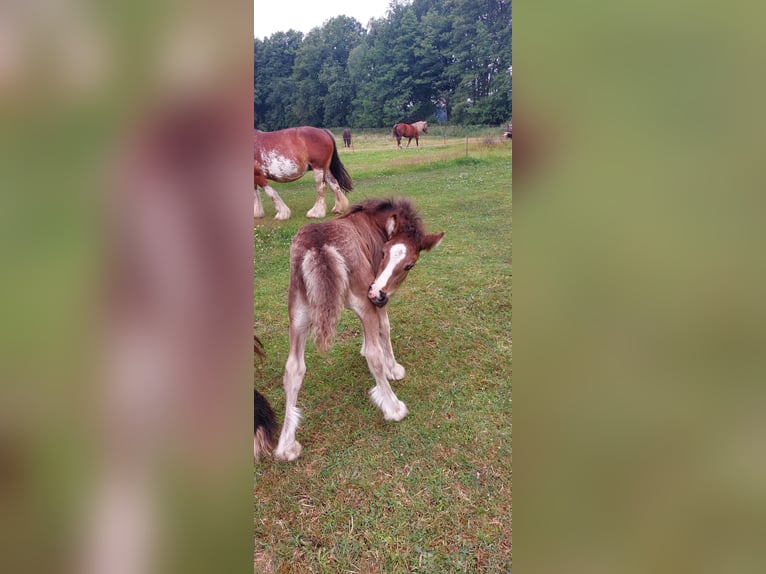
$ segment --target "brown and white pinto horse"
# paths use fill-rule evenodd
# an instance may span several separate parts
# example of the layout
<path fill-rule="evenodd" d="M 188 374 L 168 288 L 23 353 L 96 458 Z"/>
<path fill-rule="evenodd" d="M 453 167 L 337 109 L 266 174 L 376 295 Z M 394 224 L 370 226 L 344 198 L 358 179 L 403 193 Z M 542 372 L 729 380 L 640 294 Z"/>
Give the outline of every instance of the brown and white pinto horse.
<path fill-rule="evenodd" d="M 355 312 L 362 322 L 364 335 L 361 353 L 365 357 L 376 384 L 369 392 L 372 401 L 383 413 L 386 420 L 399 421 L 409 413 L 406 405 L 398 399 L 388 382 L 405 377 L 405 368 L 395 361 L 390 338 L 390 325 L 385 305 L 417 261 L 422 250 L 430 250 L 440 243 L 445 233 L 426 234 L 420 218 L 411 203 L 405 199 L 391 200 L 367 200 L 355 206 L 343 217 L 302 227 L 295 236 L 291 244 L 289 294 L 288 298 L 290 347 L 283 380 L 286 397 L 286 410 L 284 423 L 274 457 L 284 460 L 295 460 L 303 448 L 294 438 L 300 415 L 297 399 L 306 370 L 304 355 L 309 330 L 312 326 L 317 349 L 322 353 L 331 347 L 343 306 Z"/>
<path fill-rule="evenodd" d="M 273 201 L 277 212 L 274 219 L 285 220 L 290 217 L 290 210 L 272 187 L 268 185 L 267 180 L 284 183 L 294 181 L 300 178 L 309 170 L 313 170 L 317 193 L 317 198 L 313 208 L 306 213 L 308 218 L 322 218 L 326 216 L 325 195 L 328 184 L 335 195 L 335 204 L 332 211 L 337 214 L 345 212 L 349 205 L 344 193 L 352 190 L 352 180 L 339 158 L 334 136 L 329 130 L 305 126 L 271 132 L 254 131 L 253 141 L 255 198 L 254 205 L 254 218 L 260 218 L 265 215 L 258 187 L 262 188 Z"/>
<path fill-rule="evenodd" d="M 428 133 L 428 121 L 418 121 L 413 124 L 399 123 L 395 124 L 392 129 L 392 136 L 396 138 L 398 149 L 401 149 L 401 140 L 404 136 L 408 138 L 407 147 L 409 147 L 412 138 L 415 138 L 417 148 L 419 145 L 419 136 L 421 132 Z"/>

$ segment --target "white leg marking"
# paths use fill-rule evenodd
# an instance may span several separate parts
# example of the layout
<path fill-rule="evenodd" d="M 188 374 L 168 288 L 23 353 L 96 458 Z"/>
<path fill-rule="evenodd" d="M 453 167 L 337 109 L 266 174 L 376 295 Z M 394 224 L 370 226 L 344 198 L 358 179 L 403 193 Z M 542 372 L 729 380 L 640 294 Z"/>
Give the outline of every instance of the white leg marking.
<path fill-rule="evenodd" d="M 390 323 L 387 314 L 386 308 L 380 308 L 378 313 L 380 324 L 380 343 L 383 350 L 386 366 L 386 376 L 392 380 L 400 380 L 404 378 L 406 374 L 405 368 L 400 364 L 396 362 L 393 351 L 390 335 Z"/>
<path fill-rule="evenodd" d="M 325 201 L 326 189 L 324 179 L 324 170 L 320 169 L 314 171 L 314 179 L 317 190 L 317 198 L 314 205 L 307 213 L 307 218 L 324 218 L 326 215 L 326 208 Z"/>
<path fill-rule="evenodd" d="M 254 218 L 263 218 L 265 214 L 260 193 L 260 191 L 255 187 L 254 194 Z"/>
<path fill-rule="evenodd" d="M 301 419 L 300 409 L 296 406 L 298 396 L 306 370 L 304 356 L 309 324 L 308 319 L 308 310 L 303 302 L 291 301 L 294 307 L 291 311 L 290 326 L 290 349 L 285 368 L 283 382 L 286 398 L 285 418 L 277 447 L 274 451 L 274 457 L 281 460 L 290 461 L 294 460 L 300 455 L 302 448 L 301 444 L 295 440 L 295 434 Z"/>
<path fill-rule="evenodd" d="M 295 407 L 287 407 L 285 414 L 285 419 L 284 424 L 277 447 L 274 452 L 274 457 L 280 460 L 289 461 L 295 460 L 300 454 L 302 450 L 302 445 L 294 438 L 298 426 L 301 420 L 301 413 L 299 408 Z"/>
<path fill-rule="evenodd" d="M 267 185 L 264 188 L 265 193 L 271 198 L 274 203 L 277 212 L 274 219 L 281 220 L 285 220 L 289 219 L 291 212 L 287 205 L 285 204 L 275 190 L 271 186 Z"/>
<path fill-rule="evenodd" d="M 400 421 L 407 416 L 408 410 L 404 402 L 398 399 L 389 386 L 389 393 L 380 386 L 376 385 L 369 390 L 369 395 L 373 403 L 384 413 L 384 420 L 396 422 Z"/>
<path fill-rule="evenodd" d="M 333 207 L 332 212 L 339 215 L 347 211 L 349 207 L 349 202 L 333 175 L 328 172 L 326 179 L 327 182 L 333 192 L 335 199 L 335 203 Z"/>
<path fill-rule="evenodd" d="M 363 325 L 365 337 L 364 348 L 369 370 L 375 379 L 376 385 L 368 392 L 373 403 L 383 412 L 385 421 L 401 421 L 408 413 L 406 405 L 398 399 L 391 388 L 386 375 L 386 359 L 379 338 L 380 326 L 377 313 L 367 307 L 361 308 L 359 315 Z"/>

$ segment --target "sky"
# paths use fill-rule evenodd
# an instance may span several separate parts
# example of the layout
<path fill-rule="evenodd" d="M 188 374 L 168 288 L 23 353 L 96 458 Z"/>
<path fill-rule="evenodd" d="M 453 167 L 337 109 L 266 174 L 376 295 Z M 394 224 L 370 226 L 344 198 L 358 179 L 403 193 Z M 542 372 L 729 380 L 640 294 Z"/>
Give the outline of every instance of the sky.
<path fill-rule="evenodd" d="M 254 38 L 262 39 L 271 35 L 276 32 L 292 29 L 307 33 L 313 28 L 321 26 L 327 20 L 337 16 L 344 15 L 355 18 L 365 27 L 371 18 L 381 18 L 386 14 L 390 0 L 271 0 L 267 2 L 260 0 L 254 0 Z"/>

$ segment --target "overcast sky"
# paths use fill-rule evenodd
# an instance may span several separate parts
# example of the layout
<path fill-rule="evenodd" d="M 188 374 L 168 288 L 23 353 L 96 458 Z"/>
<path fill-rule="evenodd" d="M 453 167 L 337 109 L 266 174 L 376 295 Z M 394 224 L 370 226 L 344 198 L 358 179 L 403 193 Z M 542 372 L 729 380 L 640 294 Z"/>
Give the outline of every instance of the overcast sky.
<path fill-rule="evenodd" d="M 337 16 L 344 15 L 355 18 L 365 27 L 371 18 L 380 18 L 385 16 L 390 0 L 323 0 L 319 1 L 305 0 L 272 0 L 265 2 L 259 0 L 254 2 L 254 37 L 262 39 L 271 35 L 276 32 L 292 29 L 307 33 L 313 28 L 321 26 L 327 20 Z"/>

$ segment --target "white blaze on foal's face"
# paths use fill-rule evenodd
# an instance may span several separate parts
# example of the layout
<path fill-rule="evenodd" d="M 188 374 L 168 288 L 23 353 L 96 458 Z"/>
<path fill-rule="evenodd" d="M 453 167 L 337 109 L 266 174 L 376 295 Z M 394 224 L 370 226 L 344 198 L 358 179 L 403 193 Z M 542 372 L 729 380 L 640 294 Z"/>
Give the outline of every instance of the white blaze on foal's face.
<path fill-rule="evenodd" d="M 387 303 L 388 299 L 405 278 L 408 272 L 413 266 L 419 255 L 418 251 L 402 243 L 396 243 L 384 249 L 384 257 L 380 269 L 380 273 L 369 288 L 367 297 L 377 306 L 382 307 Z"/>

